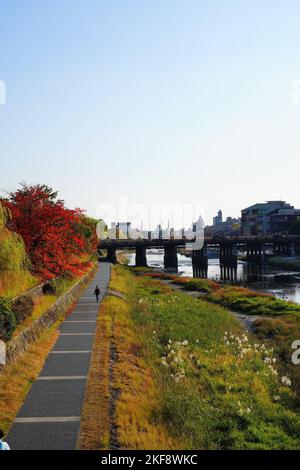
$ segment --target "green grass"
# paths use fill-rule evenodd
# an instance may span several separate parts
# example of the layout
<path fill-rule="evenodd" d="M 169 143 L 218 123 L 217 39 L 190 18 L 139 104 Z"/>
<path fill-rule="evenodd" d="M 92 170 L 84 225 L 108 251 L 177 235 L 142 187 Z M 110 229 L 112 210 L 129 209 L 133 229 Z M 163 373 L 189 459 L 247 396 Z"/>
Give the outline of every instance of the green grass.
<path fill-rule="evenodd" d="M 134 268 L 133 271 L 136 274 L 140 274 L 144 276 L 150 277 L 154 279 L 169 280 L 174 284 L 182 286 L 184 290 L 191 291 L 197 291 L 205 293 L 210 293 L 215 290 L 220 288 L 220 285 L 216 282 L 212 280 L 206 279 L 200 279 L 202 278 L 195 279 L 187 277 L 180 277 L 177 275 L 163 273 L 159 273 L 151 272 L 145 270 L 141 271 L 139 269 L 141 268 Z"/>
<path fill-rule="evenodd" d="M 300 420 L 294 410 L 295 404 L 293 387 L 282 382 L 283 374 L 278 365 L 278 361 L 270 347 L 250 338 L 245 338 L 243 327 L 227 309 L 198 299 L 194 299 L 181 292 L 174 292 L 168 287 L 149 277 L 133 276 L 123 267 L 117 266 L 116 270 L 127 279 L 127 295 L 130 302 L 135 332 L 140 341 L 139 355 L 153 371 L 157 389 L 160 390 L 160 400 L 152 411 L 153 420 L 167 429 L 173 437 L 181 442 L 185 448 L 197 449 L 300 449 Z"/>
<path fill-rule="evenodd" d="M 300 316 L 300 306 L 292 302 L 288 302 L 278 299 L 274 296 L 266 294 L 260 294 L 254 291 L 236 286 L 224 286 L 226 287 L 216 290 L 208 295 L 208 300 L 215 303 L 225 306 L 225 307 L 241 313 L 249 315 L 268 316 L 272 316 L 291 315 Z"/>
<path fill-rule="evenodd" d="M 207 279 L 196 279 L 181 277 L 177 277 L 173 282 L 175 284 L 183 286 L 184 290 L 191 291 L 197 291 L 205 293 L 210 293 L 219 288 L 219 284 L 214 281 Z"/>

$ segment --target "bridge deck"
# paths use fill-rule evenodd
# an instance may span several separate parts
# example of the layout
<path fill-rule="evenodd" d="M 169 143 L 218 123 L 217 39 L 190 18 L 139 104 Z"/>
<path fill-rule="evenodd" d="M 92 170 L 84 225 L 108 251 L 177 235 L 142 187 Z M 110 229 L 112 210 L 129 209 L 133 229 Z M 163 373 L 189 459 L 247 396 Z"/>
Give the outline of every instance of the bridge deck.
<path fill-rule="evenodd" d="M 184 247 L 188 244 L 192 243 L 196 240 L 178 239 L 140 239 L 136 240 L 130 239 L 107 239 L 99 241 L 98 248 L 103 249 L 121 249 L 142 247 L 147 248 L 162 248 L 170 246 Z M 256 245 L 264 244 L 269 245 L 276 243 L 296 243 L 300 244 L 300 236 L 288 236 L 284 237 L 268 236 L 261 236 L 257 237 L 244 237 L 204 238 L 204 245 L 215 247 L 222 245 L 230 245 L 243 246 L 251 244 Z"/>

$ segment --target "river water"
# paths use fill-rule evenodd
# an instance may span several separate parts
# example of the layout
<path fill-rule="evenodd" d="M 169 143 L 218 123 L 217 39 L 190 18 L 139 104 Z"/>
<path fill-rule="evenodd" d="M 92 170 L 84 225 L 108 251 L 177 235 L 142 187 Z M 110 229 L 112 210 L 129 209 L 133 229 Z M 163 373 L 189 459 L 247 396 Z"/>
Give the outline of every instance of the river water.
<path fill-rule="evenodd" d="M 218 258 L 209 258 L 207 276 L 210 279 L 223 283 L 230 283 L 245 286 L 261 292 L 273 293 L 276 297 L 285 300 L 290 300 L 300 304 L 300 274 L 290 271 L 281 270 L 265 265 L 263 266 L 242 261 L 238 261 L 237 269 L 229 268 L 225 271 L 221 267 Z M 164 269 L 163 261 L 164 253 L 164 249 L 147 249 L 147 260 L 148 266 L 162 270 Z M 193 277 L 192 259 L 178 253 L 178 275 L 185 276 Z M 129 261 L 129 265 L 135 265 L 135 255 L 133 251 L 128 254 Z M 293 279 L 298 277 L 299 279 Z"/>

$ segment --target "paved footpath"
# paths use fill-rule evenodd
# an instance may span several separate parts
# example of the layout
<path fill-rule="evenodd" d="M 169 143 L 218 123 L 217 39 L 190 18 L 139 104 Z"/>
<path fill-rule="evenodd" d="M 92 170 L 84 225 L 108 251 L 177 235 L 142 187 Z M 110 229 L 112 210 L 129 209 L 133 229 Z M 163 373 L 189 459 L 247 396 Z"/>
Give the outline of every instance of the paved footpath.
<path fill-rule="evenodd" d="M 7 439 L 12 449 L 19 450 L 75 450 L 80 424 L 80 417 L 83 404 L 87 377 L 94 338 L 99 307 L 93 294 L 96 284 L 101 288 L 101 300 L 107 288 L 110 277 L 110 264 L 103 262 L 100 266 L 94 279 L 81 295 L 73 311 L 60 326 L 60 334 L 55 345 L 49 354 L 43 369 L 38 378 L 34 383 L 15 421 Z"/>

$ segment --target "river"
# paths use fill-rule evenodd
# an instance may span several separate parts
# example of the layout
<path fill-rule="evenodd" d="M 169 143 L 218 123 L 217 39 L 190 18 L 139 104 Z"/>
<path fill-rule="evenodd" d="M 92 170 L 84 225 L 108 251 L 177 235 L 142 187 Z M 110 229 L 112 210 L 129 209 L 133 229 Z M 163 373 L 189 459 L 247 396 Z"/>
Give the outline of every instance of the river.
<path fill-rule="evenodd" d="M 300 304 L 300 273 L 296 273 L 291 271 L 281 270 L 265 265 L 263 266 L 242 261 L 238 261 L 237 269 L 232 269 L 222 270 L 218 258 L 209 258 L 208 265 L 207 278 L 224 283 L 233 283 L 251 288 L 257 291 L 271 293 L 277 297 L 284 300 L 290 300 Z M 147 260 L 148 266 L 162 270 L 164 269 L 163 261 L 164 249 L 147 249 Z M 192 259 L 178 253 L 178 275 L 185 276 L 193 277 Z M 128 254 L 129 261 L 129 265 L 135 265 L 135 255 L 133 251 Z M 299 277 L 299 282 L 288 278 L 292 275 Z"/>

